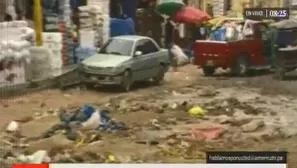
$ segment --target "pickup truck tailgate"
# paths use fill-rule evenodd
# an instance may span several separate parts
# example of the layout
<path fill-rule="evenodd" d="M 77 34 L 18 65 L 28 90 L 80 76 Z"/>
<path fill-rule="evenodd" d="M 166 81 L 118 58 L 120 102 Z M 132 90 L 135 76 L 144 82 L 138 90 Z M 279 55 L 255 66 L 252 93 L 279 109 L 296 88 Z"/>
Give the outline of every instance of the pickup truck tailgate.
<path fill-rule="evenodd" d="M 217 65 L 224 64 L 223 62 L 227 61 L 229 45 L 227 42 L 223 41 L 215 41 L 201 40 L 197 40 L 194 44 L 193 48 L 194 52 L 194 54 L 195 64 L 198 65 L 202 66 L 209 63 L 206 62 L 215 62 L 213 63 Z"/>
<path fill-rule="evenodd" d="M 211 41 L 201 40 L 197 40 L 194 45 L 194 53 L 198 55 L 208 55 L 212 56 L 224 54 L 228 46 L 228 43 L 224 41 Z"/>

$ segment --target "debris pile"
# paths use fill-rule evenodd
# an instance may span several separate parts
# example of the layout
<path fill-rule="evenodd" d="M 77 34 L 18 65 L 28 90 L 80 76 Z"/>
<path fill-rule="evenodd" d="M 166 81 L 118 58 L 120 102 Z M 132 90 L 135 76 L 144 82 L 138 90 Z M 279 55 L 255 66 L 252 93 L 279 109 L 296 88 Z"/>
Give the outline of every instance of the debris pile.
<path fill-rule="evenodd" d="M 85 105 L 72 109 L 49 110 L 43 113 L 37 113 L 32 117 L 28 117 L 10 122 L 2 133 L 0 138 L 2 143 L 0 161 L 8 165 L 15 162 L 38 163 L 42 162 L 69 163 L 83 162 L 94 163 L 107 163 L 114 162 L 118 163 L 171 162 L 170 159 L 182 161 L 205 161 L 205 151 L 214 150 L 239 149 L 245 145 L 252 145 L 259 141 L 266 141 L 285 138 L 293 135 L 284 131 L 283 125 L 272 123 L 280 117 L 269 115 L 268 109 L 257 107 L 251 103 L 242 101 L 236 97 L 222 97 L 219 92 L 213 89 L 196 94 L 195 89 L 182 93 L 162 92 L 162 96 L 140 96 L 132 98 L 118 97 L 104 103 L 99 107 L 91 105 Z M 38 132 L 36 128 L 41 128 Z"/>

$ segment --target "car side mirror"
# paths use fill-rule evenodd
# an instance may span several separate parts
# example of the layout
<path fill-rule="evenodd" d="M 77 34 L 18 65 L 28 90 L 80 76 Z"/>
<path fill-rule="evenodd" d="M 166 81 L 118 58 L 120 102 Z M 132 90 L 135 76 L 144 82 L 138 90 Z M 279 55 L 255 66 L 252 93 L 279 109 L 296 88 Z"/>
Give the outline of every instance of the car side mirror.
<path fill-rule="evenodd" d="M 134 57 L 136 57 L 142 55 L 142 52 L 140 51 L 136 51 L 134 55 Z"/>

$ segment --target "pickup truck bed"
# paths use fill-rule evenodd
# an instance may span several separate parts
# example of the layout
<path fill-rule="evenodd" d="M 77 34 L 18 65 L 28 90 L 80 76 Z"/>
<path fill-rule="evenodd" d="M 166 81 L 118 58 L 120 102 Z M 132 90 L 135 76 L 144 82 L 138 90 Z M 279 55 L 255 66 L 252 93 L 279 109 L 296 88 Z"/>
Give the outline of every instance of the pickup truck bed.
<path fill-rule="evenodd" d="M 241 53 L 248 53 L 249 48 L 251 48 L 250 41 L 251 40 L 244 40 L 228 42 L 224 41 L 213 41 L 201 40 L 197 40 L 193 46 L 194 50 L 194 56 L 195 60 L 194 61 L 195 65 L 197 65 L 201 67 L 206 66 L 213 66 L 218 67 L 227 68 L 231 67 L 237 55 Z"/>

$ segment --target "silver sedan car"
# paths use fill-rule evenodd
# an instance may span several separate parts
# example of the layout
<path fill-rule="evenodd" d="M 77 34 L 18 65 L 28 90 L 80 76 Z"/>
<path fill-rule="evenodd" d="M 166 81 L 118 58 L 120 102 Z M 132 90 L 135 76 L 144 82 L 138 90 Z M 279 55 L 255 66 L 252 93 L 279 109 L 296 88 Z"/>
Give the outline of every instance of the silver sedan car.
<path fill-rule="evenodd" d="M 121 36 L 114 37 L 108 40 L 99 51 L 99 52 L 92 56 L 82 61 L 80 68 L 81 76 L 83 84 L 93 85 L 97 84 L 102 85 L 118 85 L 122 86 L 125 91 L 130 91 L 132 84 L 137 81 L 141 81 L 151 79 L 158 84 L 159 84 L 163 81 L 165 73 L 168 71 L 169 65 L 169 59 L 168 50 L 164 49 L 161 49 L 155 41 L 149 37 L 133 35 Z"/>

